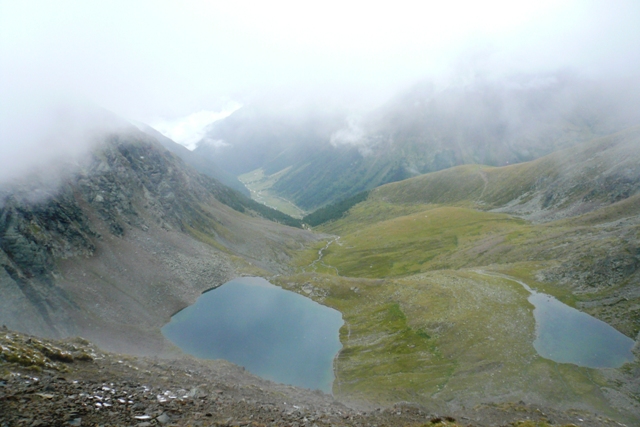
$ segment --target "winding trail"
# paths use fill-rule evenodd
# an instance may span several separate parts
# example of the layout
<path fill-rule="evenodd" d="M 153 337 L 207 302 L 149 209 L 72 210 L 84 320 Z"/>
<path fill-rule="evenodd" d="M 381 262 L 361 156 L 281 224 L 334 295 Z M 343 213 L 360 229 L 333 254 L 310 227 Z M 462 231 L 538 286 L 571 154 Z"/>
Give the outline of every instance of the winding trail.
<path fill-rule="evenodd" d="M 318 258 L 312 262 L 309 266 L 309 268 L 312 268 L 312 271 L 316 271 L 318 262 L 319 264 L 327 268 L 331 268 L 335 270 L 337 275 L 339 276 L 339 273 L 337 268 L 333 266 L 329 266 L 322 262 L 322 259 L 324 255 L 323 252 L 329 248 L 332 243 L 338 243 L 340 236 L 336 236 L 335 238 L 327 242 L 327 244 L 322 248 L 318 251 Z"/>
<path fill-rule="evenodd" d="M 475 272 L 479 274 L 491 277 L 496 277 L 515 282 L 519 284 L 525 288 L 530 294 L 537 294 L 538 292 L 534 290 L 528 285 L 522 281 L 510 276 L 499 273 L 490 273 L 483 270 L 472 270 Z"/>
<path fill-rule="evenodd" d="M 484 183 L 484 186 L 481 193 L 476 200 L 478 203 L 482 203 L 482 198 L 488 186 L 488 178 L 485 172 L 481 170 L 478 172 L 480 176 Z"/>

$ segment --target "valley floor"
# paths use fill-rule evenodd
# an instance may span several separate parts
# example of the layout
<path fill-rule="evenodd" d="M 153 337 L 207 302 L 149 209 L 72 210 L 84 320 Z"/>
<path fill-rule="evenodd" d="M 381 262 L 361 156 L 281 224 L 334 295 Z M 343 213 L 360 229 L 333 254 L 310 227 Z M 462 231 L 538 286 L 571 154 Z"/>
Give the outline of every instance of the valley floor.
<path fill-rule="evenodd" d="M 292 202 L 279 195 L 272 192 L 271 188 L 274 184 L 289 168 L 272 175 L 266 175 L 261 168 L 239 176 L 238 178 L 246 187 L 250 191 L 252 199 L 269 207 L 278 210 L 295 218 L 301 218 L 307 213 Z"/>

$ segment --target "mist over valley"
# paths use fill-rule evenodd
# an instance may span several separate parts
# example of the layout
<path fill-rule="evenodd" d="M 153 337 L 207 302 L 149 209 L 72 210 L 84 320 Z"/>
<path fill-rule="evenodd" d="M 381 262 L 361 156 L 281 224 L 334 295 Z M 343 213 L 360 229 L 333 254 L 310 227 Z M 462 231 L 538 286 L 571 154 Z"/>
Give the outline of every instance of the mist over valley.
<path fill-rule="evenodd" d="M 467 2 L 381 5 L 345 4 L 152 2 L 90 4 L 79 2 L 19 4 L 0 0 L 0 298 L 0 425 L 396 426 L 632 426 L 640 422 L 640 156 L 640 9 L 634 2 Z M 320 312 L 331 317 L 330 329 L 321 329 Z M 231 303 L 216 299 L 235 288 Z"/>

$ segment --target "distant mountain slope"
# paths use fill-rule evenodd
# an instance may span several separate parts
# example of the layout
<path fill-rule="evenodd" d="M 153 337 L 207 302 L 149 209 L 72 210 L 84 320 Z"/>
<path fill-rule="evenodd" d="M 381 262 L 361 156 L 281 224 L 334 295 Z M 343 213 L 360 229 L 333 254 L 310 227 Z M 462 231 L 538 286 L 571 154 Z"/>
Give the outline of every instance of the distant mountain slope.
<path fill-rule="evenodd" d="M 47 336 L 84 335 L 110 348 L 138 352 L 159 352 L 165 344 L 159 330 L 172 313 L 192 302 L 204 290 L 221 284 L 244 271 L 280 272 L 290 253 L 316 238 L 306 231 L 281 225 L 261 217 L 288 220 L 283 214 L 266 208 L 186 166 L 182 160 L 164 150 L 152 137 L 132 129 L 106 135 L 91 156 L 56 186 L 47 188 L 42 182 L 31 180 L 3 187 L 0 211 L 0 323 L 15 329 Z"/>
<path fill-rule="evenodd" d="M 367 199 L 369 195 L 369 191 L 365 191 L 337 202 L 335 202 L 325 206 L 302 218 L 302 221 L 312 227 L 342 218 L 349 210 L 351 208 L 357 204 L 362 202 Z"/>
<path fill-rule="evenodd" d="M 267 175 L 289 168 L 271 189 L 306 210 L 311 210 L 383 184 L 464 164 L 499 166 L 533 160 L 557 150 L 577 145 L 640 123 L 640 110 L 636 87 L 631 85 L 623 87 L 586 81 L 563 73 L 548 75 L 516 76 L 497 83 L 480 79 L 468 84 L 437 89 L 433 84 L 419 84 L 400 94 L 381 107 L 360 117 L 351 117 L 344 113 L 329 113 L 319 109 L 304 111 L 272 111 L 267 107 L 244 107 L 225 119 L 210 125 L 207 136 L 195 151 L 236 175 L 262 167 Z"/>
<path fill-rule="evenodd" d="M 146 133 L 154 138 L 165 148 L 182 159 L 184 161 L 199 172 L 216 179 L 225 185 L 247 196 L 251 196 L 249 190 L 233 175 L 227 172 L 216 164 L 214 160 L 202 157 L 165 136 L 153 128 L 143 123 L 137 122 L 135 124 L 142 132 Z"/>
<path fill-rule="evenodd" d="M 275 108 L 265 105 L 248 105 L 239 109 L 226 118 L 212 123 L 208 128 L 207 133 L 194 152 L 214 160 L 232 174 L 239 175 L 262 167 L 269 175 L 294 164 L 303 163 L 323 150 L 332 133 L 343 125 L 343 112 L 328 112 L 321 108 L 301 108 L 281 106 Z"/>
<path fill-rule="evenodd" d="M 479 166 L 462 166 L 413 178 L 409 180 L 381 187 L 373 194 L 393 203 L 433 203 L 448 204 L 466 202 L 488 209 L 517 214 L 529 219 L 545 221 L 582 214 L 625 199 L 640 193 L 640 127 L 636 127 L 605 137 L 596 139 L 573 148 L 562 150 L 530 162 L 498 168 Z"/>

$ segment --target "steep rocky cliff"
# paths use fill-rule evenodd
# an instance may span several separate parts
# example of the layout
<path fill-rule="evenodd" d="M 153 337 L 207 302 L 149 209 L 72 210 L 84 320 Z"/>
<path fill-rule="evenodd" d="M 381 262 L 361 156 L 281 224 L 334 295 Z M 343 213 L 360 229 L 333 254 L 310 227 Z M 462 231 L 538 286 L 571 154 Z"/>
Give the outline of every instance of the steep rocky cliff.
<path fill-rule="evenodd" d="M 48 173 L 2 186 L 0 214 L 0 322 L 15 329 L 47 336 L 81 335 L 90 337 L 109 348 L 138 352 L 161 351 L 164 345 L 159 329 L 172 313 L 193 301 L 201 291 L 218 285 L 251 268 L 279 272 L 290 251 L 315 239 L 310 233 L 266 220 L 261 216 L 287 220 L 281 214 L 268 210 L 209 177 L 199 174 L 163 148 L 153 138 L 134 129 L 103 135 L 92 154 L 52 181 Z"/>

